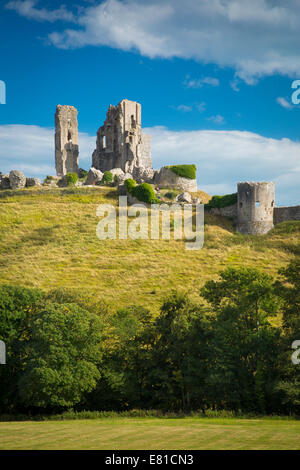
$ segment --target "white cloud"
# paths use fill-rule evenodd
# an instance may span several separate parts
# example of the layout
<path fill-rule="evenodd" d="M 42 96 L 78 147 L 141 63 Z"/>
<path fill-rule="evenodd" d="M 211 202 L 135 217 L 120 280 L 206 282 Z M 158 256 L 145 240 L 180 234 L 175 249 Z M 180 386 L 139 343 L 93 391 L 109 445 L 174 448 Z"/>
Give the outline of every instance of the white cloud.
<path fill-rule="evenodd" d="M 197 163 L 198 186 L 210 194 L 221 194 L 235 192 L 237 181 L 274 181 L 276 185 L 276 201 L 278 205 L 300 204 L 300 143 L 285 138 L 280 140 L 268 138 L 249 132 L 217 130 L 171 131 L 164 127 L 151 127 L 143 130 L 151 135 L 152 156 L 154 168 L 159 168 L 163 165 L 181 163 Z M 0 169 L 3 173 L 8 172 L 12 169 L 18 169 L 24 172 L 26 176 L 34 176 L 43 177 L 49 174 L 55 174 L 54 161 L 54 130 L 37 126 L 15 125 L 1 125 L 0 130 Z M 96 137 L 80 132 L 80 150 L 79 165 L 86 169 L 90 168 L 92 151 L 94 150 Z"/>
<path fill-rule="evenodd" d="M 214 87 L 219 86 L 219 81 L 217 78 L 211 77 L 204 77 L 200 79 L 193 79 L 188 76 L 187 76 L 183 83 L 186 88 L 200 88 L 204 85 L 206 84 Z"/>
<path fill-rule="evenodd" d="M 200 102 L 202 103 L 196 104 L 196 106 L 197 110 L 202 113 L 203 112 L 206 110 L 206 103 L 204 102 Z"/>
<path fill-rule="evenodd" d="M 278 104 L 286 109 L 290 110 L 294 108 L 293 107 L 285 98 L 281 97 L 277 97 L 276 101 L 277 101 Z"/>
<path fill-rule="evenodd" d="M 48 174 L 55 175 L 54 148 L 54 129 L 47 128 L 31 125 L 0 125 L 0 171 L 8 174 L 10 170 L 15 169 L 22 171 L 26 176 L 39 177 L 43 178 Z M 84 133 L 79 133 L 79 141 L 80 151 L 79 164 L 85 168 L 90 166 L 92 150 L 94 150 L 96 137 L 91 137 Z"/>
<path fill-rule="evenodd" d="M 181 111 L 185 113 L 186 112 L 190 112 L 192 111 L 192 107 L 188 105 L 187 105 L 182 104 L 175 107 L 176 110 Z"/>
<path fill-rule="evenodd" d="M 6 9 L 16 11 L 19 15 L 24 17 L 28 19 L 39 21 L 45 21 L 54 22 L 60 20 L 70 22 L 75 22 L 75 18 L 72 12 L 68 11 L 63 4 L 59 9 L 53 10 L 49 10 L 45 8 L 35 8 L 35 6 L 38 2 L 38 0 L 15 0 L 7 3 L 5 6 Z"/>
<path fill-rule="evenodd" d="M 240 81 L 236 78 L 230 82 L 230 85 L 233 90 L 237 92 L 239 92 L 240 91 L 239 84 Z"/>
<path fill-rule="evenodd" d="M 249 84 L 254 84 L 260 76 L 281 74 L 293 77 L 300 74 L 300 57 L 298 47 L 298 38 L 300 11 L 300 2 L 296 0 L 286 0 L 282 2 L 274 0 L 202 0 L 124 0 L 106 0 L 78 11 L 76 28 L 55 31 L 49 34 L 50 42 L 60 48 L 80 48 L 88 45 L 99 46 L 107 46 L 127 51 L 138 51 L 142 56 L 166 58 L 176 57 L 201 61 L 205 63 L 213 63 L 222 66 L 235 68 L 235 78 L 244 80 Z M 19 13 L 25 16 L 41 20 L 52 19 L 60 19 L 57 10 L 50 12 L 43 9 L 34 8 L 35 2 L 28 0 L 22 1 L 9 2 Z M 232 86 L 237 90 L 237 81 Z"/>
<path fill-rule="evenodd" d="M 196 110 L 201 113 L 205 111 L 206 109 L 206 104 L 205 102 L 202 102 L 198 103 L 194 103 L 189 105 L 181 104 L 177 106 L 173 105 L 170 105 L 170 108 L 180 111 L 184 113 L 191 112 L 195 110 Z"/>
<path fill-rule="evenodd" d="M 152 135 L 152 155 L 154 168 L 159 168 L 163 165 L 175 163 L 197 163 L 198 186 L 210 194 L 222 194 L 235 192 L 237 181 L 274 181 L 276 185 L 276 201 L 278 205 L 293 205 L 300 204 L 300 143 L 285 138 L 281 139 L 273 139 L 249 132 L 216 130 L 182 131 L 171 131 L 163 127 L 153 127 L 144 130 Z"/>
<path fill-rule="evenodd" d="M 216 124 L 223 124 L 224 122 L 224 117 L 222 115 L 216 114 L 218 115 L 211 116 L 206 119 L 213 122 Z"/>

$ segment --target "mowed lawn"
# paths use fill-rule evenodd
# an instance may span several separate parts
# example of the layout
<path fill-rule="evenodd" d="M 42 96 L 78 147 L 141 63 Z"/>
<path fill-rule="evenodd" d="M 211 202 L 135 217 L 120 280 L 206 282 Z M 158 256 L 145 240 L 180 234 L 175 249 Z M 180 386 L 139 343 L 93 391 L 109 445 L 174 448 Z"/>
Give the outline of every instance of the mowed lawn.
<path fill-rule="evenodd" d="M 295 450 L 300 449 L 300 421 L 284 419 L 245 419 L 193 418 L 171 419 L 147 418 L 109 418 L 105 419 L 29 422 L 0 422 L 0 449 L 10 450 L 37 449 L 88 449 L 111 450 L 195 450 L 199 449 L 218 450 L 224 449 L 255 450 Z"/>

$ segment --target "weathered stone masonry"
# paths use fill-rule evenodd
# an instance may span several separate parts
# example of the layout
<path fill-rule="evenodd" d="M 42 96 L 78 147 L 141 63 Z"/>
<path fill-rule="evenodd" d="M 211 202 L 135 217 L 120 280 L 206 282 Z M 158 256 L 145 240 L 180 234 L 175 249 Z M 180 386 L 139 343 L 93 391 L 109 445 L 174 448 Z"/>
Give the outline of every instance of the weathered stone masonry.
<path fill-rule="evenodd" d="M 78 139 L 78 133 L 77 110 L 73 106 L 57 105 L 55 117 L 55 163 L 57 176 L 61 177 L 70 172 L 78 172 L 78 158 L 79 154 Z"/>
<path fill-rule="evenodd" d="M 141 105 L 136 102 L 124 99 L 118 105 L 109 107 L 104 125 L 99 128 L 97 135 L 96 149 L 93 153 L 92 160 L 92 166 L 104 172 L 116 168 L 120 168 L 125 172 L 132 173 L 134 169 L 139 167 L 152 168 L 150 144 L 150 135 L 146 135 L 142 133 L 141 122 Z"/>
<path fill-rule="evenodd" d="M 237 229 L 240 233 L 247 234 L 264 234 L 273 228 L 273 215 L 275 203 L 275 188 L 273 182 L 244 182 L 238 184 L 237 219 Z"/>
<path fill-rule="evenodd" d="M 284 207 L 275 207 L 274 210 L 274 223 L 275 225 L 280 223 L 284 221 L 300 220 L 300 205 L 296 206 Z"/>

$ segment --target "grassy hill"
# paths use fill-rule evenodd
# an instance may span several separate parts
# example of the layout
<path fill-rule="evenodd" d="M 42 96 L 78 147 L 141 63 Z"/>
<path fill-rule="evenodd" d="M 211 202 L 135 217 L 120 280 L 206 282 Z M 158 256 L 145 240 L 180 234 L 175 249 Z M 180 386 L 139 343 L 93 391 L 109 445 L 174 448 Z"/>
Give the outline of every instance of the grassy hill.
<path fill-rule="evenodd" d="M 96 209 L 98 205 L 105 202 L 117 205 L 117 191 L 113 188 L 96 187 L 91 188 L 57 189 L 27 189 L 19 191 L 1 191 L 0 196 L 0 282 L 21 284 L 27 286 L 37 286 L 47 290 L 60 286 L 91 290 L 95 296 L 106 300 L 116 308 L 134 303 L 148 307 L 156 314 L 163 297 L 173 288 L 180 288 L 188 291 L 194 299 L 198 299 L 198 291 L 205 281 L 217 277 L 219 271 L 229 266 L 253 266 L 271 274 L 276 274 L 278 268 L 287 264 L 299 250 L 300 222 L 289 222 L 281 224 L 264 237 L 238 235 L 229 219 L 207 215 L 205 219 L 205 240 L 203 249 L 198 251 L 186 251 L 184 241 L 140 240 L 108 240 L 100 241 L 96 236 L 96 227 L 99 219 L 96 215 Z"/>

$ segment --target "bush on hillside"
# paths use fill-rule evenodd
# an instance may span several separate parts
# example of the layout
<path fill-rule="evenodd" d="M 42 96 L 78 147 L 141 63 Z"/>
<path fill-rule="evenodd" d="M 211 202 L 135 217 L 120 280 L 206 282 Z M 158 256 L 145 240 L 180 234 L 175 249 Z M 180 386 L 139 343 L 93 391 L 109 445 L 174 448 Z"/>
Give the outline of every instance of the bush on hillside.
<path fill-rule="evenodd" d="M 65 175 L 65 179 L 66 181 L 68 186 L 74 186 L 78 180 L 78 174 L 74 172 L 69 172 L 71 173 L 67 173 L 66 177 Z"/>
<path fill-rule="evenodd" d="M 131 194 L 140 201 L 143 202 L 151 204 L 151 203 L 155 203 L 159 202 L 156 197 L 155 192 L 153 188 L 150 184 L 146 183 L 143 183 L 134 187 L 132 190 Z"/>
<path fill-rule="evenodd" d="M 109 171 L 105 171 L 102 179 L 102 183 L 107 184 L 107 183 L 111 183 L 113 180 L 113 174 Z"/>
<path fill-rule="evenodd" d="M 43 183 L 43 184 L 47 184 L 51 183 L 52 180 L 53 182 L 54 178 L 55 177 L 48 175 L 47 175 L 44 180 Z"/>
<path fill-rule="evenodd" d="M 164 196 L 166 198 L 170 200 L 174 200 L 178 194 L 178 192 L 174 191 L 169 191 L 165 193 Z"/>
<path fill-rule="evenodd" d="M 85 179 L 88 173 L 89 172 L 81 168 L 80 167 L 78 171 L 79 177 L 79 179 Z"/>
<path fill-rule="evenodd" d="M 232 193 L 234 194 L 230 194 L 221 196 L 216 195 L 212 197 L 212 198 L 206 206 L 206 207 L 213 208 L 222 208 L 227 207 L 233 205 L 237 203 L 237 193 Z"/>
<path fill-rule="evenodd" d="M 196 179 L 196 165 L 194 164 L 183 164 L 181 165 L 177 165 L 165 166 L 167 167 L 164 167 L 169 169 L 178 176 L 190 179 Z"/>
<path fill-rule="evenodd" d="M 133 189 L 136 187 L 136 181 L 130 178 L 129 178 L 125 180 L 125 185 L 126 191 L 130 194 L 132 194 Z"/>

